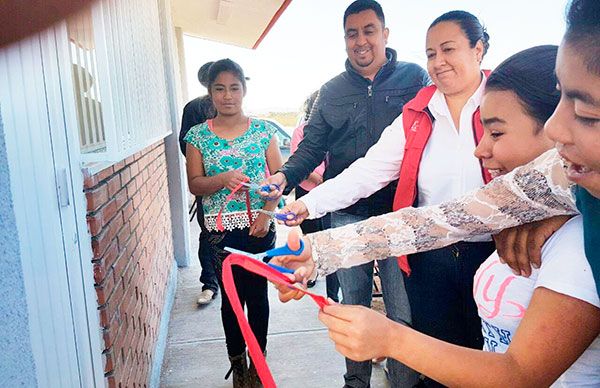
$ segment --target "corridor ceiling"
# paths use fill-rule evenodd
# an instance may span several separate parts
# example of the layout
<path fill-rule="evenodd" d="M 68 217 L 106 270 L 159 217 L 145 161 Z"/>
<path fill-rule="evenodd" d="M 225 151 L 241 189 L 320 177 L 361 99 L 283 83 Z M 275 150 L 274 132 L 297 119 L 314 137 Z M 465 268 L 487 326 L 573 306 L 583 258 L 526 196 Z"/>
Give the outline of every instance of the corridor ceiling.
<path fill-rule="evenodd" d="M 174 26 L 181 28 L 184 34 L 247 48 L 256 48 L 292 0 L 171 0 Z"/>

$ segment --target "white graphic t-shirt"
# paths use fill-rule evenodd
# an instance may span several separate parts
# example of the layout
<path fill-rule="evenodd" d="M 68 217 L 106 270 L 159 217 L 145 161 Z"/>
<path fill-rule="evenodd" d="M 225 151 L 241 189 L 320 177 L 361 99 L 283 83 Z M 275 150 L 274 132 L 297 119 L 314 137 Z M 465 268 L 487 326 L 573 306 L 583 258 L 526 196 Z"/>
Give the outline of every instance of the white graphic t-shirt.
<path fill-rule="evenodd" d="M 584 252 L 582 216 L 577 216 L 566 223 L 544 244 L 542 251 L 542 264 L 540 269 L 534 269 L 530 278 L 515 275 L 508 266 L 500 262 L 496 251 L 479 267 L 474 279 L 474 296 L 482 322 L 485 351 L 505 353 L 527 309 L 535 288 L 542 287 L 585 301 L 599 308 L 600 303 L 591 269 Z M 600 386 L 600 338 L 598 336 L 580 357 L 557 381 L 553 386 Z"/>

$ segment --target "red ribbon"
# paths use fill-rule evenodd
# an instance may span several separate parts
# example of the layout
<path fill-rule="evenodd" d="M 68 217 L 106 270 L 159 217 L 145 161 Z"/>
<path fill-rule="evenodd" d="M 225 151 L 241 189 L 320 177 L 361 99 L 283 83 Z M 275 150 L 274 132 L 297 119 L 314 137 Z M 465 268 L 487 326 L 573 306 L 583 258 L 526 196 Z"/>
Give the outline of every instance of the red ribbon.
<path fill-rule="evenodd" d="M 249 177 L 247 177 L 232 190 L 230 194 L 227 195 L 225 201 L 222 205 L 217 216 L 216 223 L 217 228 L 219 232 L 223 232 L 224 228 L 222 222 L 222 214 L 228 202 L 232 200 L 236 192 L 242 188 L 244 183 L 249 181 Z M 253 223 L 252 216 L 250 198 L 249 193 L 246 189 L 245 194 L 246 209 L 249 223 L 250 226 Z"/>
<path fill-rule="evenodd" d="M 257 371 L 259 377 L 262 383 L 265 388 L 274 388 L 276 385 L 261 349 L 251 328 L 247 320 L 240 302 L 234 281 L 232 270 L 232 265 L 238 265 L 251 272 L 264 277 L 268 280 L 274 283 L 287 286 L 294 284 L 287 276 L 281 273 L 264 263 L 252 258 L 243 255 L 235 254 L 230 254 L 224 261 L 222 267 L 223 284 L 226 293 L 236 317 L 244 338 L 248 347 L 248 351 Z M 317 295 L 305 290 L 300 290 L 310 296 L 321 309 L 330 303 L 324 296 Z"/>

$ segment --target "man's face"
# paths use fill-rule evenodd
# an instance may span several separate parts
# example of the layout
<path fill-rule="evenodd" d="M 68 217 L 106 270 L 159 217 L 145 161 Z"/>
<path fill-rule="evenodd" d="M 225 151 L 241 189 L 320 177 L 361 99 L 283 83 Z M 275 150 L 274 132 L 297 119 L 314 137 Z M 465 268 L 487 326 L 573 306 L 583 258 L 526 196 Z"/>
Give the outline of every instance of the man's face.
<path fill-rule="evenodd" d="M 345 28 L 345 37 L 346 49 L 349 60 L 355 70 L 365 77 L 373 77 L 386 60 L 385 49 L 389 32 L 389 30 L 383 26 L 373 10 L 366 10 L 355 14 L 349 15 L 346 21 Z"/>

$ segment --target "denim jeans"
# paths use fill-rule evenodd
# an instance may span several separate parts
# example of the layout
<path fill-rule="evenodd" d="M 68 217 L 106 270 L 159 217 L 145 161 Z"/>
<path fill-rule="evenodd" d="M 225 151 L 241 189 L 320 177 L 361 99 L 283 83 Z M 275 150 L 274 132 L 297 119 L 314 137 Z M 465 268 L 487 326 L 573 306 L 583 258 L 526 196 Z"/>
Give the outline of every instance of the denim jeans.
<path fill-rule="evenodd" d="M 202 283 L 202 291 L 209 289 L 216 293 L 218 292 L 219 286 L 214 264 L 213 259 L 211 255 L 208 238 L 209 234 L 204 225 L 204 214 L 202 204 L 202 197 L 198 196 L 196 197 L 197 205 L 197 210 L 196 217 L 201 230 L 199 237 L 199 246 L 198 255 L 201 266 L 200 282 Z"/>
<path fill-rule="evenodd" d="M 403 277 L 395 257 L 378 261 L 383 298 L 388 318 L 398 323 L 410 324 L 411 320 L 410 307 L 404 286 Z M 362 265 L 337 271 L 338 277 L 342 291 L 343 304 L 371 306 L 373 282 L 373 275 L 374 261 Z M 371 373 L 372 369 L 371 361 L 357 362 L 346 358 L 346 373 L 344 377 L 346 387 L 361 388 L 370 386 Z M 412 387 L 418 382 L 418 374 L 414 371 L 397 361 L 389 358 L 387 362 L 389 382 L 392 387 Z M 364 220 L 369 217 L 353 215 L 341 212 L 335 212 L 330 215 L 332 228 Z"/>
<path fill-rule="evenodd" d="M 328 214 L 324 216 L 316 219 L 308 219 L 303 221 L 300 225 L 303 234 L 307 234 L 329 229 L 331 226 L 330 215 Z M 336 272 L 326 276 L 326 290 L 327 296 L 337 303 L 339 302 L 339 291 L 340 287 Z M 295 188 L 296 200 L 307 194 L 309 192 L 298 186 Z"/>
<path fill-rule="evenodd" d="M 411 275 L 405 278 L 405 285 L 411 307 L 413 328 L 423 333 L 441 340 L 457 345 L 482 350 L 483 344 L 481 322 L 473 296 L 473 281 L 475 273 L 481 264 L 495 250 L 494 242 L 460 242 L 447 247 L 408 256 L 411 271 Z M 421 387 L 441 387 L 442 385 L 428 378 L 424 378 Z"/>

